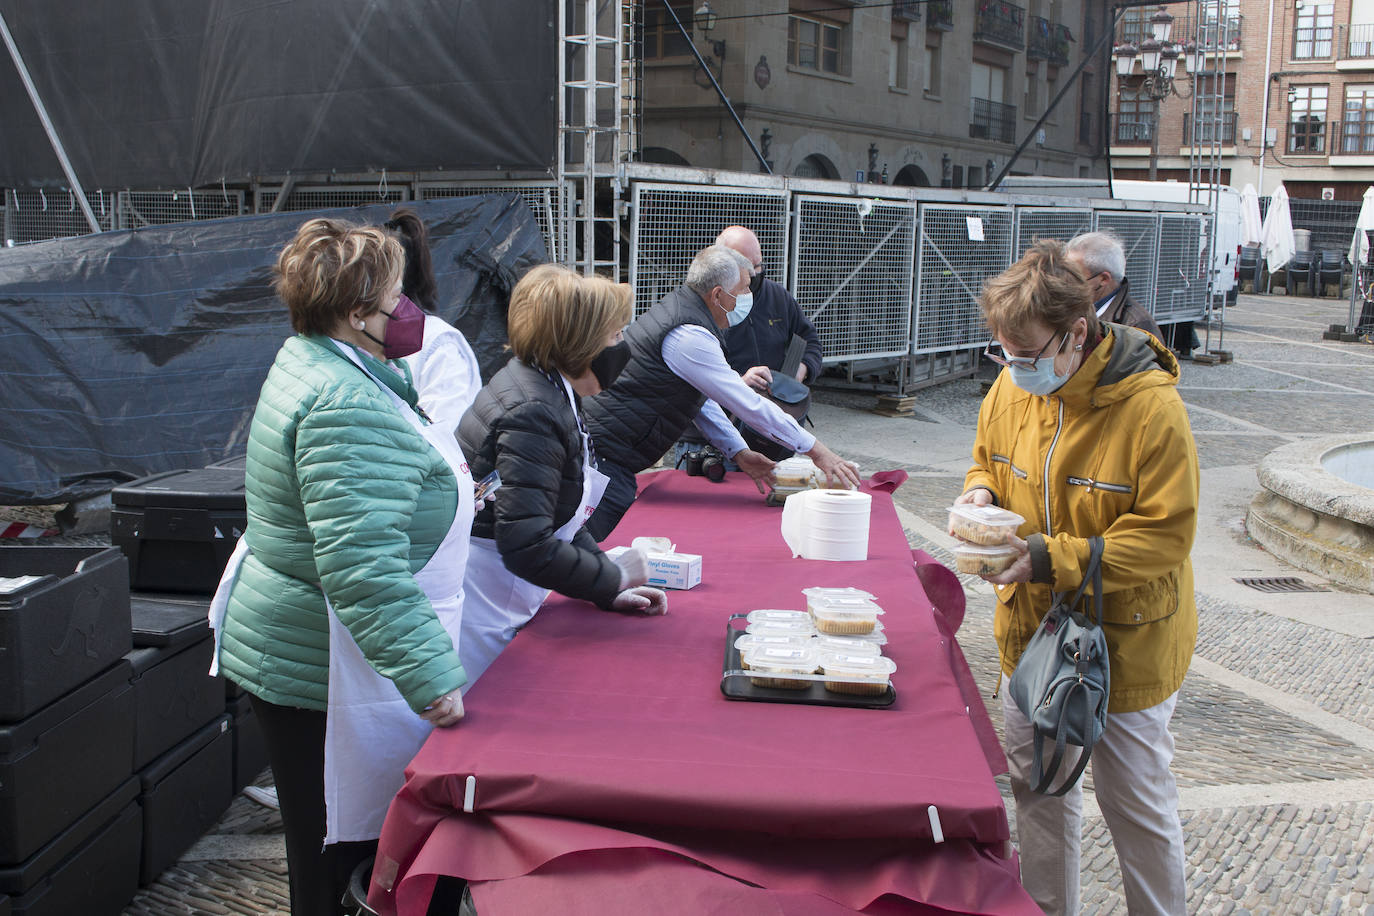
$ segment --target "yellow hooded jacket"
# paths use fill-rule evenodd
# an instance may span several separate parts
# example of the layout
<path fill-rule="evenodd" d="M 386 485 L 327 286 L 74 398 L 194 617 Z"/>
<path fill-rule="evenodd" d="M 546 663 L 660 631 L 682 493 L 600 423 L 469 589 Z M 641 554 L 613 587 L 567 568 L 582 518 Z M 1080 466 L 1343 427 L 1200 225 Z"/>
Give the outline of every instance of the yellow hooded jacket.
<path fill-rule="evenodd" d="M 1089 556 L 1088 537 L 1103 536 L 1104 629 L 1110 651 L 1110 713 L 1137 711 L 1159 704 L 1178 689 L 1190 663 L 1198 628 L 1189 555 L 1195 533 L 1199 484 L 1197 453 L 1183 402 L 1175 389 L 1180 370 L 1174 355 L 1145 331 L 1104 323 L 1105 336 L 1065 385 L 1049 397 L 1032 396 L 1016 386 L 1004 369 L 981 406 L 971 468 L 964 488 L 987 487 L 998 504 L 1026 518 L 1017 534 L 1028 541 L 1032 564 L 1031 582 L 999 587 L 994 629 L 1005 674 L 1010 674 L 1050 605 L 1052 592 L 1077 588 Z"/>

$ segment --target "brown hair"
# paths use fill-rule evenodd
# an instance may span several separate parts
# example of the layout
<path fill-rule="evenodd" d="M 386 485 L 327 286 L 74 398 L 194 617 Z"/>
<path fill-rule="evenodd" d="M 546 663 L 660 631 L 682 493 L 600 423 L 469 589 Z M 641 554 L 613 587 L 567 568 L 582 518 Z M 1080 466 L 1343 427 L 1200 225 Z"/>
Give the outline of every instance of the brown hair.
<path fill-rule="evenodd" d="M 404 206 L 393 212 L 390 219 L 382 225 L 395 233 L 405 252 L 405 266 L 402 281 L 402 292 L 426 311 L 433 312 L 437 307 L 437 285 L 433 271 L 426 227 L 415 210 Z"/>
<path fill-rule="evenodd" d="M 986 282 L 979 302 L 989 328 L 999 339 L 1005 334 L 1016 338 L 1029 323 L 1039 322 L 1058 332 L 1067 332 L 1079 317 L 1088 320 L 1088 340 L 1095 339 L 1099 332 L 1099 325 L 1087 285 L 1068 263 L 1064 243 L 1046 239 L 1036 241 L 1020 260 L 1002 273 Z"/>
<path fill-rule="evenodd" d="M 294 238 L 279 255 L 275 268 L 275 291 L 288 307 L 293 329 L 299 334 L 328 335 L 355 309 L 362 308 L 364 314 L 375 313 L 401 277 L 404 266 L 404 251 L 396 239 L 381 229 L 358 226 L 334 219 L 312 219 L 301 225 Z"/>
<path fill-rule="evenodd" d="M 515 356 L 531 366 L 549 371 L 559 371 L 571 378 L 582 376 L 605 345 L 605 338 L 617 329 L 629 323 L 632 313 L 630 287 L 599 276 L 582 276 L 560 265 L 546 264 L 533 268 L 516 284 L 511 296 L 508 314 L 509 347 Z"/>

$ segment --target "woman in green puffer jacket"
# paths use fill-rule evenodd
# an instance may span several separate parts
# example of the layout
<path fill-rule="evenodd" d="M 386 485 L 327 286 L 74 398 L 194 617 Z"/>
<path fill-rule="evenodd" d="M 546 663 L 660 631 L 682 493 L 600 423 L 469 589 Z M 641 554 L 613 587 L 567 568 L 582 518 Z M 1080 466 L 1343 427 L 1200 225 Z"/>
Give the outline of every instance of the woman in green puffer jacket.
<path fill-rule="evenodd" d="M 372 854 L 387 801 L 401 784 L 404 766 L 432 726 L 452 726 L 463 714 L 459 689 L 467 680 L 454 646 L 461 616 L 461 585 L 473 508 L 471 477 L 453 438 L 433 436 L 401 358 L 420 348 L 424 314 L 400 293 L 404 254 L 398 241 L 381 231 L 318 218 L 305 223 L 277 260 L 276 290 L 289 309 L 296 335 L 282 346 L 264 384 L 250 431 L 247 456 L 247 529 L 216 600 L 226 605 L 219 631 L 219 670 L 248 691 L 267 740 L 286 835 L 293 915 L 335 913 L 353 865 Z"/>

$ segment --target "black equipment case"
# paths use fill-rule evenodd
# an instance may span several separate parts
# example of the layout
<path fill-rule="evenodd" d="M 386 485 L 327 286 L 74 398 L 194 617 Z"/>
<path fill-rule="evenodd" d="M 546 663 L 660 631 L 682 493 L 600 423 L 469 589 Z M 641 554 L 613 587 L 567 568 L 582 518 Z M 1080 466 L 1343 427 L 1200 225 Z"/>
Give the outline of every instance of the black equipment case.
<path fill-rule="evenodd" d="M 245 474 L 241 468 L 206 468 L 165 472 L 115 488 L 112 492 L 111 539 L 129 558 L 131 588 L 140 591 L 163 591 L 209 595 L 213 594 L 228 559 L 246 525 Z"/>

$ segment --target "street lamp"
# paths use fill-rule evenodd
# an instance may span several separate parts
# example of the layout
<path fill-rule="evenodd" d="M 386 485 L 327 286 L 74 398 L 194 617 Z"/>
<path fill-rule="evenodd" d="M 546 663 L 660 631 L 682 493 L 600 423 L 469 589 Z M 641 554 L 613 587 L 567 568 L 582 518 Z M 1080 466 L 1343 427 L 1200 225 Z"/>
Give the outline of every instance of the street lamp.
<path fill-rule="evenodd" d="M 716 58 L 723 62 L 725 54 L 725 40 L 710 40 L 710 34 L 714 29 L 717 21 L 717 17 L 708 0 L 704 0 L 694 13 L 694 24 L 703 34 L 711 45 L 713 54 Z"/>
<path fill-rule="evenodd" d="M 1161 7 L 1150 18 L 1151 35 L 1143 40 L 1139 46 L 1129 43 L 1118 45 L 1113 51 L 1119 78 L 1133 75 L 1136 57 L 1140 60 L 1144 77 L 1140 88 L 1143 94 L 1157 102 L 1173 94 L 1178 94 L 1174 84 L 1178 58 L 1186 53 L 1185 62 L 1188 73 L 1194 73 L 1199 63 L 1196 46 L 1192 43 L 1184 46 L 1169 41 L 1174 17 Z"/>

